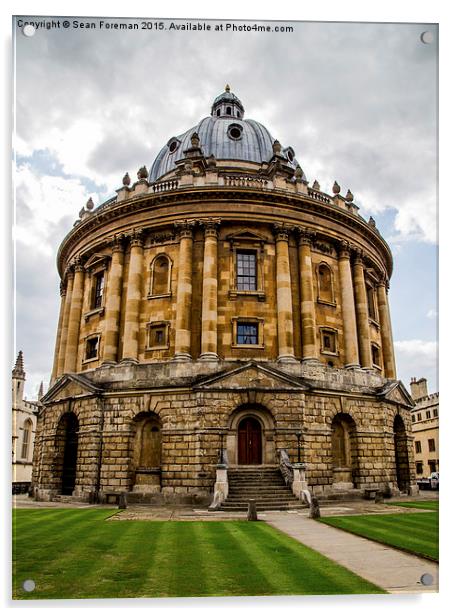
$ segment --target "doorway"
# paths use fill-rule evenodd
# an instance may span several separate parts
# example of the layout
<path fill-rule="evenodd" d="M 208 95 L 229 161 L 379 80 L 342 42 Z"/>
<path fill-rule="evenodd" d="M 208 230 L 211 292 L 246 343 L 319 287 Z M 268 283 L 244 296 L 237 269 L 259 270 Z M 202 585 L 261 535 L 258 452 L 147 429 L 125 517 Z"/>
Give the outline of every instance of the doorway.
<path fill-rule="evenodd" d="M 262 464 L 262 428 L 260 422 L 253 417 L 246 417 L 239 423 L 238 430 L 238 464 L 243 465 L 258 465 Z"/>
<path fill-rule="evenodd" d="M 75 488 L 76 480 L 78 445 L 78 435 L 79 425 L 77 417 L 72 412 L 64 416 L 65 426 L 65 436 L 62 467 L 61 482 L 61 491 L 62 495 L 72 495 Z"/>

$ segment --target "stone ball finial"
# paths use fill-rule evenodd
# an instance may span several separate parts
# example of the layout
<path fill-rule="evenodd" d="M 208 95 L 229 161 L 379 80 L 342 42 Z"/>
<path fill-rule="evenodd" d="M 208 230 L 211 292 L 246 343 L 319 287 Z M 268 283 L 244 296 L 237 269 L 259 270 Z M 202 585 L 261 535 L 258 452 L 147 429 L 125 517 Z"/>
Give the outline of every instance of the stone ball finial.
<path fill-rule="evenodd" d="M 225 89 L 226 92 L 230 92 L 230 88 L 229 84 L 226 84 Z"/>
<path fill-rule="evenodd" d="M 338 195 L 340 192 L 341 188 L 337 182 L 336 180 L 333 185 L 332 190 L 335 195 Z"/>
<path fill-rule="evenodd" d="M 272 145 L 272 148 L 275 155 L 280 155 L 281 153 L 282 147 L 279 141 L 277 140 L 275 140 Z"/>
<path fill-rule="evenodd" d="M 371 226 L 375 228 L 376 226 L 375 220 L 371 215 L 368 222 L 368 224 Z"/>
<path fill-rule="evenodd" d="M 94 209 L 94 203 L 92 199 L 92 197 L 90 197 L 87 202 L 86 205 L 86 209 L 90 211 Z"/>
<path fill-rule="evenodd" d="M 148 170 L 147 172 L 146 166 L 144 166 L 140 168 L 137 173 L 137 176 L 139 180 L 143 179 L 147 179 L 148 175 Z"/>
<path fill-rule="evenodd" d="M 348 189 L 345 198 L 345 200 L 350 203 L 353 202 L 354 197 L 350 189 Z"/>
<path fill-rule="evenodd" d="M 196 148 L 199 147 L 200 143 L 200 139 L 198 133 L 196 132 L 194 132 L 191 137 L 191 143 L 192 147 Z"/>
<path fill-rule="evenodd" d="M 319 182 L 315 179 L 313 183 L 312 188 L 315 190 L 320 191 L 320 186 Z"/>
<path fill-rule="evenodd" d="M 300 165 L 297 165 L 295 172 L 295 177 L 300 180 L 304 177 L 304 173 Z"/>
<path fill-rule="evenodd" d="M 123 178 L 122 182 L 124 186 L 129 186 L 131 182 L 131 179 L 127 171 Z"/>

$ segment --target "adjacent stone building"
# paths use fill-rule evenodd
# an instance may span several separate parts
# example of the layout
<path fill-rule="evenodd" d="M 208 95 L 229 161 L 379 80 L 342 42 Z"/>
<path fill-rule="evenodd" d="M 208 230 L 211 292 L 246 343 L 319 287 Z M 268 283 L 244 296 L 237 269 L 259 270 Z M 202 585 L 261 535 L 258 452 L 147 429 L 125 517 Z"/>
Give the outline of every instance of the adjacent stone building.
<path fill-rule="evenodd" d="M 245 119 L 242 102 L 227 88 L 213 103 L 210 114 L 182 135 L 170 137 L 148 170 L 142 166 L 133 185 L 127 172 L 114 197 L 95 208 L 91 198 L 61 245 L 57 259 L 61 282 L 61 303 L 51 387 L 44 398 L 38 421 L 33 483 L 40 499 L 67 495 L 82 499 L 103 498 L 126 490 L 147 499 L 210 503 L 218 467 L 277 467 L 282 458 L 284 471 L 300 461 L 300 482 L 318 496 L 337 490 L 380 489 L 393 492 L 415 490 L 409 393 L 396 377 L 388 298 L 393 255 L 373 222 L 362 219 L 349 189 L 343 197 L 336 181 L 331 195 L 307 180 L 292 147 L 283 147 L 259 121 Z"/>
<path fill-rule="evenodd" d="M 20 350 L 12 374 L 12 475 L 13 493 L 27 493 L 31 487 L 33 454 L 37 415 L 39 406 L 38 402 L 27 401 L 24 397 L 24 388 L 26 377 L 24 368 L 23 354 Z M 39 398 L 43 392 L 40 386 Z"/>
<path fill-rule="evenodd" d="M 429 477 L 431 473 L 439 471 L 439 393 L 428 394 L 427 380 L 424 377 L 417 380 L 413 377 L 410 384 L 411 395 L 416 405 L 411 409 L 412 416 L 412 430 L 414 439 L 415 467 L 417 479 Z"/>

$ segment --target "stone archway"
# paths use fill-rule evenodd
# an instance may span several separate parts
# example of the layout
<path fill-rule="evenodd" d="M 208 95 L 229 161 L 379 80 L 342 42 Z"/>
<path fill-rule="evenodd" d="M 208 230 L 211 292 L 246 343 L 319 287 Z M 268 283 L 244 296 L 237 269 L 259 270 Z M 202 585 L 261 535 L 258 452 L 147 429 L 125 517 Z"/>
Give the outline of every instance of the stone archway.
<path fill-rule="evenodd" d="M 228 461 L 230 465 L 249 465 L 276 464 L 275 429 L 274 420 L 269 410 L 260 405 L 252 405 L 248 404 L 238 407 L 229 418 L 226 444 Z"/>
<path fill-rule="evenodd" d="M 407 435 L 404 422 L 400 415 L 396 415 L 393 423 L 394 441 L 394 448 L 397 486 L 401 492 L 408 490 L 410 483 L 410 477 Z"/>
<path fill-rule="evenodd" d="M 58 492 L 64 495 L 72 495 L 76 486 L 78 451 L 79 422 L 77 416 L 72 412 L 64 414 L 60 419 L 57 427 L 56 436 L 56 452 L 54 464 L 54 473 L 58 483 Z"/>
<path fill-rule="evenodd" d="M 354 479 L 357 462 L 356 429 L 356 425 L 352 417 L 345 413 L 338 413 L 333 419 L 331 426 L 331 447 L 332 459 L 333 481 L 333 488 L 344 489 L 351 489 L 355 487 Z"/>
<path fill-rule="evenodd" d="M 161 483 L 162 434 L 162 424 L 159 417 L 155 413 L 149 412 L 139 414 L 133 419 L 134 428 L 132 457 L 133 475 L 133 491 L 149 492 L 160 491 Z"/>

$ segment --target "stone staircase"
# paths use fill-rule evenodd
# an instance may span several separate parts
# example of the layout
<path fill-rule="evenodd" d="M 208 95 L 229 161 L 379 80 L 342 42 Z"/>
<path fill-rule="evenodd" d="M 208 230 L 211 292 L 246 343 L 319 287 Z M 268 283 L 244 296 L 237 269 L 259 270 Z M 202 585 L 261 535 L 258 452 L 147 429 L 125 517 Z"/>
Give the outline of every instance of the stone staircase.
<path fill-rule="evenodd" d="M 246 511 L 248 507 L 248 500 L 255 499 L 257 511 L 299 509 L 307 508 L 293 494 L 290 488 L 286 486 L 278 466 L 251 466 L 231 467 L 228 471 L 229 493 L 227 498 L 221 506 L 222 511 Z"/>

